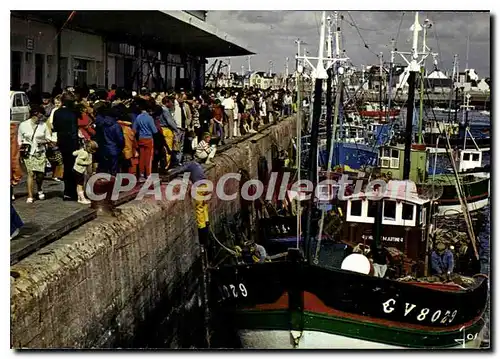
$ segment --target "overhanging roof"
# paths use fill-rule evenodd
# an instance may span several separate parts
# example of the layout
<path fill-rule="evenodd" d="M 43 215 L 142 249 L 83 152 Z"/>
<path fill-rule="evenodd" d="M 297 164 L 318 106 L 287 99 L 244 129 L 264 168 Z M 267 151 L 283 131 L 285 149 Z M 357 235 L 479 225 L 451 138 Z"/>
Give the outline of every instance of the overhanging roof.
<path fill-rule="evenodd" d="M 96 11 L 75 11 L 74 15 L 64 28 L 94 33 L 103 36 L 112 41 L 128 42 L 133 45 L 139 42 L 152 49 L 163 50 L 173 53 L 183 53 L 196 56 L 211 57 L 240 56 L 254 54 L 234 38 L 227 34 L 191 15 L 182 11 Z M 10 11 L 13 16 L 47 22 L 59 26 L 65 23 L 72 11 L 29 11 Z"/>

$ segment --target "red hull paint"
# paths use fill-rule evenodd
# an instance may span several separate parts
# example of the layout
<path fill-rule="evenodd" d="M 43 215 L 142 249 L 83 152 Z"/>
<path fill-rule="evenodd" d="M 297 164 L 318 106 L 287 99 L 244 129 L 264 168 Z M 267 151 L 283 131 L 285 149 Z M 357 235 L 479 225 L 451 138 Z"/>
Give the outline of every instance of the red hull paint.
<path fill-rule="evenodd" d="M 480 319 L 480 316 L 467 323 L 443 328 L 435 328 L 427 326 L 415 324 L 404 323 L 388 320 L 376 318 L 340 311 L 329 307 L 324 304 L 322 300 L 315 295 L 309 292 L 304 292 L 304 311 L 322 314 L 359 321 L 382 325 L 389 327 L 398 327 L 404 329 L 408 329 L 421 330 L 435 332 L 448 332 L 458 330 L 463 327 L 467 327 L 471 326 Z M 288 310 L 289 301 L 288 294 L 284 293 L 275 303 L 260 304 L 253 307 L 243 308 L 246 310 L 257 310 L 261 311 L 272 310 Z M 441 284 L 441 290 L 446 290 L 445 288 L 446 284 Z M 425 284 L 417 283 L 421 286 L 425 286 Z M 450 288 L 448 290 L 457 290 L 454 288 Z"/>
<path fill-rule="evenodd" d="M 359 112 L 360 116 L 365 117 L 381 117 L 383 118 L 387 116 L 392 117 L 398 116 L 400 114 L 400 110 L 380 111 L 382 110 L 364 110 Z"/>

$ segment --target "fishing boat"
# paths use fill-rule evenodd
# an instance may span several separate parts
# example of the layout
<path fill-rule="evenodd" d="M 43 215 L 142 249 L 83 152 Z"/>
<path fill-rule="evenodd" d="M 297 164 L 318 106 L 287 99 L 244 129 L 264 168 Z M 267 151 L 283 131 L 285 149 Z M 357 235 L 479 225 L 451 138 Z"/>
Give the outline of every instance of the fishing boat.
<path fill-rule="evenodd" d="M 227 333 L 236 331 L 240 346 L 244 348 L 267 349 L 322 349 L 449 348 L 477 347 L 481 340 L 481 333 L 484 323 L 482 316 L 488 297 L 488 284 L 485 276 L 478 276 L 471 280 L 466 288 L 455 284 L 421 282 L 417 280 L 405 281 L 371 276 L 371 263 L 363 254 L 339 252 L 332 258 L 326 258 L 327 265 L 321 264 L 313 254 L 314 244 L 321 245 L 323 211 L 319 219 L 316 200 L 311 196 L 305 203 L 304 211 L 298 210 L 296 221 L 290 221 L 289 227 L 296 223 L 297 242 L 294 248 L 289 249 L 284 260 L 258 263 L 220 264 L 211 268 L 210 305 L 217 327 Z M 429 200 L 415 197 L 396 197 L 377 188 L 371 191 L 365 189 L 366 203 L 383 193 L 383 201 L 375 201 L 378 208 L 396 200 L 396 213 L 403 215 L 403 204 L 412 205 L 412 220 L 401 217 L 400 226 L 403 230 L 414 225 L 424 237 L 429 232 L 426 210 L 430 208 Z M 318 134 L 321 103 L 314 103 L 314 109 L 307 176 L 316 185 L 318 170 L 317 164 Z M 323 61 L 323 54 L 326 15 L 323 11 L 318 61 L 315 77 L 315 98 L 321 98 L 322 83 L 327 77 Z M 373 241 L 380 241 L 381 228 L 388 219 L 383 219 L 381 210 L 377 210 L 373 225 Z M 411 241 L 413 250 L 407 251 L 414 257 L 421 254 L 421 237 L 413 236 L 402 243 Z M 355 210 L 354 201 L 365 200 L 361 197 L 349 197 L 351 216 Z M 316 253 L 321 253 L 321 247 L 316 246 Z M 369 243 L 370 237 L 360 238 Z M 328 61 L 342 61 L 339 57 Z M 418 13 L 414 21 L 418 26 Z M 300 147 L 296 154 L 300 158 Z M 411 182 L 406 178 L 405 186 Z M 329 163 L 327 173 L 332 169 Z"/>
<path fill-rule="evenodd" d="M 215 302 L 211 309 L 219 313 L 220 322 L 226 329 L 237 331 L 242 348 L 267 349 L 326 349 L 455 348 L 478 347 L 481 339 L 481 331 L 484 324 L 482 314 L 485 307 L 488 289 L 485 277 L 478 277 L 473 286 L 465 289 L 455 285 L 402 282 L 365 275 L 346 270 L 321 267 L 309 264 L 298 257 L 294 262 L 291 250 L 287 261 L 235 266 L 222 266 L 212 273 L 212 282 L 219 284 L 214 287 L 211 296 Z"/>
<path fill-rule="evenodd" d="M 485 207 L 489 202 L 489 195 L 490 181 L 488 172 L 479 167 L 481 162 L 481 151 L 459 150 L 459 171 L 456 177 L 452 168 L 450 172 L 434 173 L 428 170 L 429 164 L 433 162 L 433 156 L 429 155 L 425 145 L 413 144 L 411 150 L 411 160 L 410 179 L 416 182 L 420 191 L 427 189 L 434 183 L 436 193 L 440 192 L 437 201 L 439 215 L 461 214 L 463 210 L 460 197 L 464 197 L 469 211 L 476 211 Z M 400 144 L 395 146 L 390 145 L 380 146 L 379 160 L 380 172 L 393 179 L 403 179 L 404 165 L 404 146 Z M 462 190 L 460 195 L 457 191 L 457 183 Z M 474 168 L 477 172 L 472 171 Z"/>

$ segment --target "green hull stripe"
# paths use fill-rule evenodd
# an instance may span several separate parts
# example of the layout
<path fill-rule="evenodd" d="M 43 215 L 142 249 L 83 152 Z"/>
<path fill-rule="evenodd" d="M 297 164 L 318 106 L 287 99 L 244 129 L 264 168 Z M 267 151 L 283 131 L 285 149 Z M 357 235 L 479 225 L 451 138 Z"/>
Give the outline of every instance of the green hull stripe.
<path fill-rule="evenodd" d="M 304 312 L 304 330 L 317 331 L 369 341 L 382 343 L 397 346 L 413 348 L 445 348 L 459 345 L 455 339 L 463 339 L 463 333 L 459 331 L 443 332 L 436 332 L 399 328 L 393 328 L 373 323 L 362 322 L 310 312 Z M 290 330 L 289 321 L 290 317 L 288 311 L 284 310 L 268 311 L 251 311 L 250 310 L 236 312 L 236 322 L 240 327 L 237 329 L 256 330 Z M 466 333 L 479 333 L 482 328 L 483 321 L 480 320 L 467 329 Z"/>

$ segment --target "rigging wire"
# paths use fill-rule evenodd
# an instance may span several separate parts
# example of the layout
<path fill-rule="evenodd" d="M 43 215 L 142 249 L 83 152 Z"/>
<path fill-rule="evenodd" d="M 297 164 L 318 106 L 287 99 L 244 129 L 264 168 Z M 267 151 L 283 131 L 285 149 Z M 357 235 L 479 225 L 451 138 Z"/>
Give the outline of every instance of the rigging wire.
<path fill-rule="evenodd" d="M 317 12 L 314 12 L 315 19 L 316 23 L 316 27 L 318 34 L 319 37 L 320 35 L 320 25 L 318 21 L 317 14 L 318 16 Z"/>
<path fill-rule="evenodd" d="M 376 53 L 369 47 L 369 46 L 364 39 L 360 31 L 359 27 L 358 27 L 349 11 L 347 11 L 347 13 L 352 22 L 352 24 L 348 21 L 347 23 L 352 26 L 356 29 L 359 36 L 363 43 L 365 48 L 367 49 L 373 54 L 378 57 L 380 55 Z"/>
<path fill-rule="evenodd" d="M 397 43 L 399 39 L 400 32 L 402 24 L 405 14 L 404 10 L 401 15 L 401 18 L 398 27 L 397 34 L 395 38 L 394 47 L 394 49 L 397 49 Z"/>

